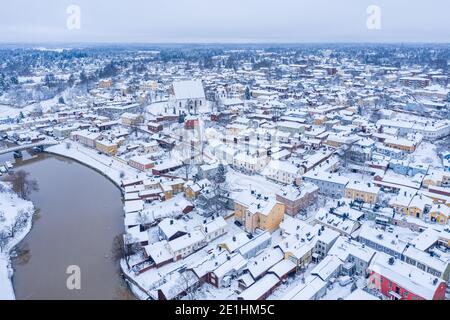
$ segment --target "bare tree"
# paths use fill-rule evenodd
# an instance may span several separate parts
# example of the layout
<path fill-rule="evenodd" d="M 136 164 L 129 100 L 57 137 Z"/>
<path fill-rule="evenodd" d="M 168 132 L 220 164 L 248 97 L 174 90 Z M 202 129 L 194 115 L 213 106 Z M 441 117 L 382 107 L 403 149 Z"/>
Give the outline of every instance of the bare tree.
<path fill-rule="evenodd" d="M 9 227 L 9 231 L 11 235 L 11 237 L 15 237 L 16 234 L 21 231 L 26 227 L 29 217 L 28 213 L 26 211 L 22 210 L 20 210 L 15 220 L 11 226 Z"/>
<path fill-rule="evenodd" d="M 142 226 L 144 226 L 149 223 L 148 215 L 143 213 L 144 212 L 139 212 L 139 213 L 136 219 L 136 222 Z"/>
<path fill-rule="evenodd" d="M 7 246 L 11 237 L 10 233 L 6 230 L 1 230 L 0 233 L 0 252 L 3 252 L 4 250 Z"/>
<path fill-rule="evenodd" d="M 122 234 L 118 234 L 120 235 L 115 236 L 113 240 L 112 249 L 112 258 L 116 261 L 120 260 L 124 255 L 124 241 L 123 236 Z"/>
<path fill-rule="evenodd" d="M 179 299 L 185 296 L 187 300 L 195 300 L 198 286 L 198 278 L 193 272 L 188 270 L 180 273 L 175 285 L 172 289 L 172 295 L 175 296 L 175 299 Z"/>

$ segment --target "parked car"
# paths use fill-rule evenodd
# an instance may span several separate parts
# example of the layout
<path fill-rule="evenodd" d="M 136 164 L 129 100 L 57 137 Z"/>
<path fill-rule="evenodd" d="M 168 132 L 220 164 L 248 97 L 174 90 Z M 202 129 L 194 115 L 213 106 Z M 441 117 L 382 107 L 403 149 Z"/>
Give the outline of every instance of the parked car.
<path fill-rule="evenodd" d="M 236 226 L 241 227 L 242 227 L 242 223 L 240 221 L 236 220 L 235 219 L 234 223 Z"/>

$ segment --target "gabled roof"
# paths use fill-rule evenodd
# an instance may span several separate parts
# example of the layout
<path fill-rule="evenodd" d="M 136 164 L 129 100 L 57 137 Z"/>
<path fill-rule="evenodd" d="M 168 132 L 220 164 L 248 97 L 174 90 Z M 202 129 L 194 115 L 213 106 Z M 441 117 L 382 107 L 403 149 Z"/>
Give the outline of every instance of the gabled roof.
<path fill-rule="evenodd" d="M 201 81 L 199 80 L 187 80 L 189 81 L 184 81 L 174 82 L 173 85 L 173 89 L 175 98 L 178 99 L 182 100 L 187 99 L 204 99 L 205 97 L 204 89 Z"/>

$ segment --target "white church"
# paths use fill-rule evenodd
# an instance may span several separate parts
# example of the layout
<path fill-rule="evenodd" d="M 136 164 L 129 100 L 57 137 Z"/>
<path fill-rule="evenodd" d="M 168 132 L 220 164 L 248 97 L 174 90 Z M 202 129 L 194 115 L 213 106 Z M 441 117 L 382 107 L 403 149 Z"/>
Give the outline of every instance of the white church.
<path fill-rule="evenodd" d="M 204 109 L 206 106 L 206 99 L 204 90 L 202 82 L 199 80 L 188 80 L 186 81 L 177 81 L 173 83 L 170 91 L 169 100 L 171 106 L 178 110 L 183 111 L 187 114 L 197 114 L 200 109 Z"/>

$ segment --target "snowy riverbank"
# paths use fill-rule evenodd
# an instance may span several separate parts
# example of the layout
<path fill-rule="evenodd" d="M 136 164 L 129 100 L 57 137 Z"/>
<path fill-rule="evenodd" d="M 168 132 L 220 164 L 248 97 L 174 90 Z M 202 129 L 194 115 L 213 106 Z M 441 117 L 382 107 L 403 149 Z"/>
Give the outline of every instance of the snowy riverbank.
<path fill-rule="evenodd" d="M 0 181 L 0 268 L 0 300 L 10 300 L 15 299 L 14 291 L 11 280 L 13 273 L 10 256 L 12 250 L 26 235 L 31 230 L 32 224 L 32 217 L 34 210 L 33 204 L 29 201 L 24 200 L 20 198 L 5 184 Z"/>
<path fill-rule="evenodd" d="M 118 186 L 121 186 L 121 179 L 134 178 L 142 173 L 132 168 L 125 163 L 106 155 L 100 154 L 95 150 L 85 147 L 78 143 L 69 140 L 70 146 L 68 149 L 65 142 L 46 148 L 46 152 L 69 158 L 77 161 L 99 172 L 108 178 Z"/>

